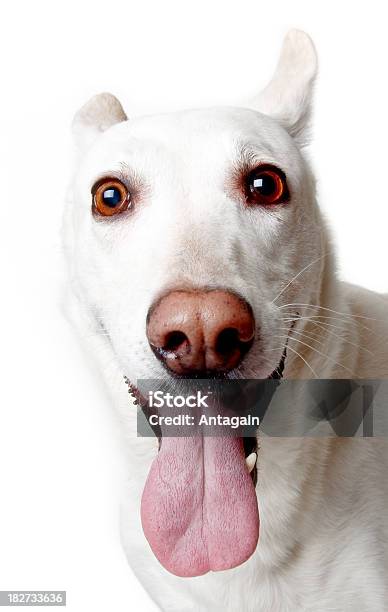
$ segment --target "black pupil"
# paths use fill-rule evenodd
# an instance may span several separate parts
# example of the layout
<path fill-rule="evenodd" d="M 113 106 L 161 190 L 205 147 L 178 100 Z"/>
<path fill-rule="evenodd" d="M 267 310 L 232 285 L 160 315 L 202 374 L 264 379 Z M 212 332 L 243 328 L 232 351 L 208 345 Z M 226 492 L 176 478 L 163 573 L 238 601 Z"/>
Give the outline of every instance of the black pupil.
<path fill-rule="evenodd" d="M 251 186 L 252 190 L 258 193 L 263 196 L 269 196 L 273 195 L 276 190 L 277 186 L 276 181 L 272 175 L 268 173 L 263 172 L 257 174 L 253 177 Z"/>
<path fill-rule="evenodd" d="M 105 205 L 109 207 L 114 208 L 119 204 L 120 204 L 122 197 L 120 190 L 115 187 L 110 187 L 106 189 L 105 189 L 103 193 L 103 201 Z"/>

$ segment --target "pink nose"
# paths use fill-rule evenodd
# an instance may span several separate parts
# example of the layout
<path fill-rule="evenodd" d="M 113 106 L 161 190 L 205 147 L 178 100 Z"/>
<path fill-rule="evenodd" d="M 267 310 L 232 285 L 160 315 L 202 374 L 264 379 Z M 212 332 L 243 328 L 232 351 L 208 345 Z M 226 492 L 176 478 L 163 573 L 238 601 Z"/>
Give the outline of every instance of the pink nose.
<path fill-rule="evenodd" d="M 246 301 L 233 293 L 221 290 L 201 291 L 178 291 L 169 292 L 150 309 L 147 319 L 147 335 L 149 343 L 155 354 L 169 370 L 178 375 L 197 375 L 201 373 L 214 372 L 224 373 L 237 367 L 252 344 L 255 332 L 255 325 L 251 307 Z"/>

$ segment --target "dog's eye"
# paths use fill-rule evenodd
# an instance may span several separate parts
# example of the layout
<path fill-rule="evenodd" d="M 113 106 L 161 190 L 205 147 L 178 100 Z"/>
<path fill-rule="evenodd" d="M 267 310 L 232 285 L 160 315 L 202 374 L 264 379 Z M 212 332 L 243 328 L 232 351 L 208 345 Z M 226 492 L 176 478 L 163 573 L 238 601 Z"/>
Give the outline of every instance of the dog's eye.
<path fill-rule="evenodd" d="M 274 166 L 267 164 L 263 164 L 254 169 L 247 177 L 247 204 L 269 205 L 273 205 L 285 202 L 290 198 L 285 175 L 281 170 Z"/>
<path fill-rule="evenodd" d="M 104 178 L 96 183 L 92 188 L 93 202 L 93 212 L 103 216 L 112 216 L 126 211 L 131 206 L 130 194 L 127 188 L 120 180 L 113 178 Z"/>

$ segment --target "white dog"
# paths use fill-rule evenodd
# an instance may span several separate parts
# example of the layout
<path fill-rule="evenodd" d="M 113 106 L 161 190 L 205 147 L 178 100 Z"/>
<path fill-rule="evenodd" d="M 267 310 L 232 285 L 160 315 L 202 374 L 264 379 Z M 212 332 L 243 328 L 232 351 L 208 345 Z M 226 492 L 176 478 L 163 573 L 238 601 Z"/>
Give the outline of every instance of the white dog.
<path fill-rule="evenodd" d="M 388 610 L 387 561 L 388 516 L 387 445 L 382 438 L 258 437 L 256 490 L 250 475 L 257 454 L 245 455 L 241 440 L 163 440 L 159 453 L 157 439 L 136 437 L 136 408 L 122 379 L 126 377 L 135 396 L 138 379 L 176 379 L 182 376 L 224 376 L 228 378 L 266 378 L 284 366 L 284 378 L 388 378 L 388 330 L 386 297 L 337 281 L 332 247 L 316 201 L 314 178 L 302 151 L 308 140 L 312 89 L 317 69 L 316 52 L 307 34 L 294 30 L 287 35 L 274 78 L 249 108 L 214 108 L 127 119 L 119 102 L 110 94 L 97 95 L 80 110 L 74 119 L 74 131 L 80 154 L 65 216 L 64 233 L 71 280 L 70 314 L 83 335 L 92 338 L 92 349 L 113 392 L 126 431 L 130 479 L 122 515 L 122 536 L 130 566 L 162 610 L 173 611 L 379 611 Z M 256 493 L 260 516 L 260 537 L 256 548 L 258 523 Z M 290 405 L 290 426 L 299 407 Z"/>

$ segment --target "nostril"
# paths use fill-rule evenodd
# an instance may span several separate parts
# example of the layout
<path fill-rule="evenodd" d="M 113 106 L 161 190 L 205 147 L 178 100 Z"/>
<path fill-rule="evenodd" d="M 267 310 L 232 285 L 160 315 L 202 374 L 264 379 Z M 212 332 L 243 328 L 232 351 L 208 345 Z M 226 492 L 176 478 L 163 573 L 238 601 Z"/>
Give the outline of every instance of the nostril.
<path fill-rule="evenodd" d="M 187 337 L 183 332 L 179 331 L 173 331 L 168 334 L 165 342 L 163 348 L 166 352 L 174 352 L 181 348 L 189 346 L 189 341 Z"/>
<path fill-rule="evenodd" d="M 190 353 L 191 347 L 189 339 L 183 332 L 177 331 L 173 331 L 166 335 L 162 343 L 157 343 L 150 341 L 151 348 L 156 356 L 163 361 L 177 360 Z"/>
<path fill-rule="evenodd" d="M 234 328 L 226 328 L 220 332 L 216 340 L 215 350 L 218 354 L 223 355 L 227 355 L 234 351 L 238 347 L 240 343 L 238 330 Z"/>
<path fill-rule="evenodd" d="M 249 340 L 241 340 L 239 330 L 235 328 L 226 328 L 220 332 L 216 340 L 215 349 L 216 353 L 226 357 L 232 354 L 237 349 L 239 350 L 242 356 L 248 351 L 253 342 L 253 338 Z"/>

